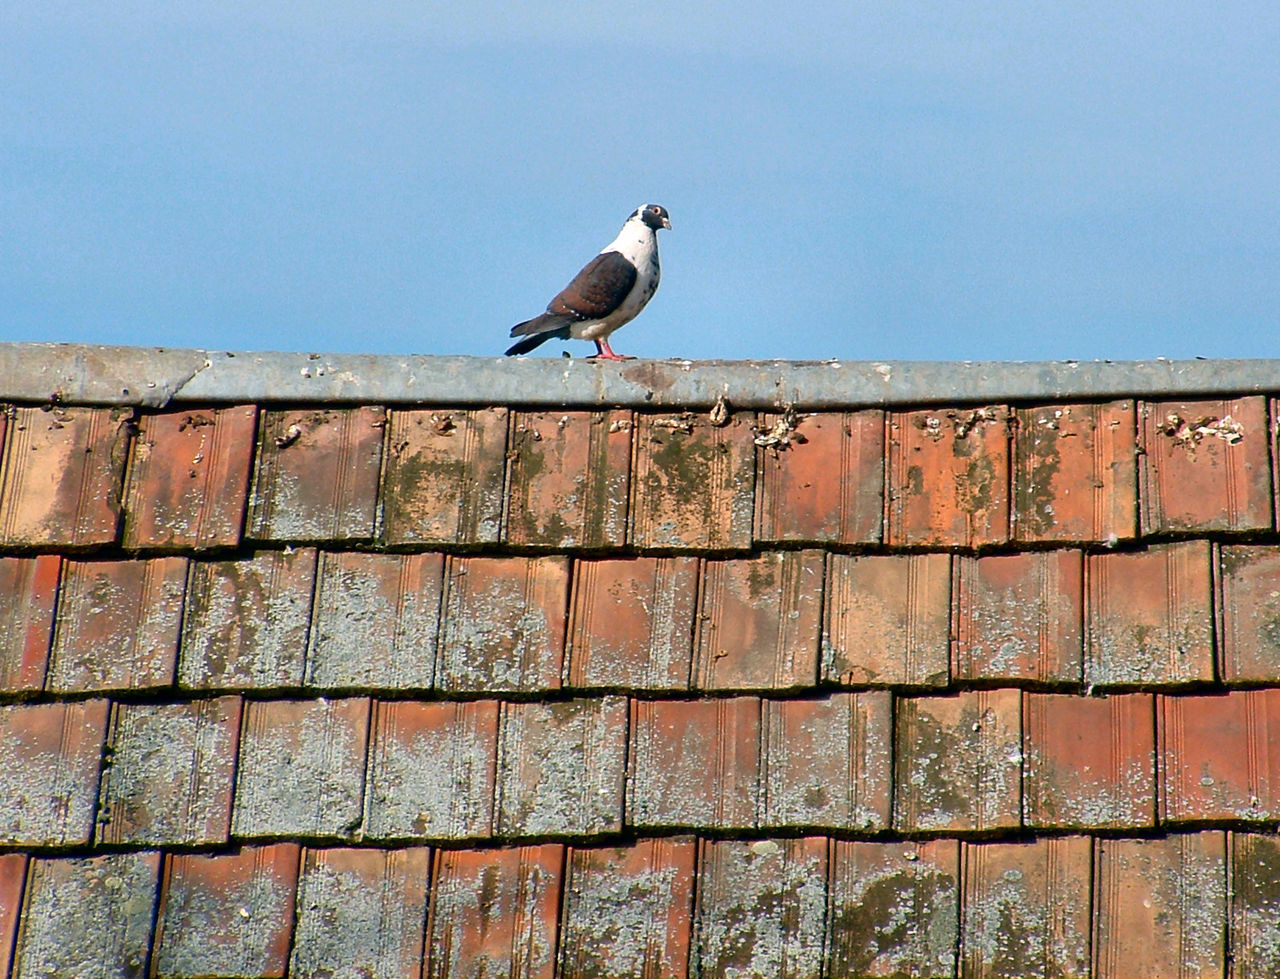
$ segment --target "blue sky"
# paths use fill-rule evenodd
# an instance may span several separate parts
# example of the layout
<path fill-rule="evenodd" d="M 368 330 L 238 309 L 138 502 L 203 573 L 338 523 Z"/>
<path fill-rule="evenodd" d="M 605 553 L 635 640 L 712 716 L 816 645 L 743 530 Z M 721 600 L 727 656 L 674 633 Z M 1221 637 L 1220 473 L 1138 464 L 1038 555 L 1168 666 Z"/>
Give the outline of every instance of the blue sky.
<path fill-rule="evenodd" d="M 675 228 L 662 234 L 663 284 L 649 309 L 614 337 L 615 350 L 644 357 L 934 360 L 1280 356 L 1280 3 L 1213 4 L 841 3 L 549 3 L 269 2 L 65 3 L 53 0 L 0 11 L 0 339 L 333 352 L 500 354 L 511 324 L 536 314 L 642 202 L 666 204 Z M 538 353 L 587 355 L 591 344 L 550 342 Z"/>

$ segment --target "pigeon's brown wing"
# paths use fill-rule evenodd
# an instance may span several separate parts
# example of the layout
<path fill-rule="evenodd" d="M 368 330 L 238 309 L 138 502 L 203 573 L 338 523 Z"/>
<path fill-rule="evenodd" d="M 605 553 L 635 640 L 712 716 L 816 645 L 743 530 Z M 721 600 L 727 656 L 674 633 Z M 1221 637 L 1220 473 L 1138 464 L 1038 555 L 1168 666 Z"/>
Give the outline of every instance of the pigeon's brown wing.
<path fill-rule="evenodd" d="M 600 254 L 581 270 L 571 283 L 550 302 L 547 308 L 549 313 L 572 316 L 579 321 L 603 318 L 618 308 L 635 285 L 637 274 L 635 267 L 621 253 L 611 251 Z"/>

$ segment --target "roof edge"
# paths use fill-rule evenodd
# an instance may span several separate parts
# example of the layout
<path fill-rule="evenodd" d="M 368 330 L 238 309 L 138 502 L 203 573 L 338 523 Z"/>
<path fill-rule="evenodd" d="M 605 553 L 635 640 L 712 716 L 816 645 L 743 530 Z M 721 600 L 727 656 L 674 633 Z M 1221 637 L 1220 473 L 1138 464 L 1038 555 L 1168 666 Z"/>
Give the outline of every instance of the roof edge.
<path fill-rule="evenodd" d="M 171 404 L 278 403 L 500 405 L 547 407 L 594 405 L 683 408 L 710 406 L 722 397 L 738 408 L 767 409 L 789 404 L 814 409 L 893 405 L 1145 397 L 1183 397 L 1280 391 L 1280 359 L 1016 362 L 727 361 L 637 360 L 618 363 L 579 359 L 249 352 L 71 344 L 0 342 L 0 397 L 6 401 L 163 407 Z"/>

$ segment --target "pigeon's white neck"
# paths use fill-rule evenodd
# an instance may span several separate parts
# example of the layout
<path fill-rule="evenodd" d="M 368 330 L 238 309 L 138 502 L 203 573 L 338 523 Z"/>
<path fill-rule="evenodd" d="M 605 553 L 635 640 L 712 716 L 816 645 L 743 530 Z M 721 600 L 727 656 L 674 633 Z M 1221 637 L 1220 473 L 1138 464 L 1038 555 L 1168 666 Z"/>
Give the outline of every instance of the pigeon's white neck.
<path fill-rule="evenodd" d="M 648 264 L 657 250 L 657 238 L 655 230 L 651 228 L 639 217 L 632 217 L 627 220 L 616 238 L 602 250 L 602 253 L 613 251 L 619 252 L 635 266 L 641 268 Z"/>

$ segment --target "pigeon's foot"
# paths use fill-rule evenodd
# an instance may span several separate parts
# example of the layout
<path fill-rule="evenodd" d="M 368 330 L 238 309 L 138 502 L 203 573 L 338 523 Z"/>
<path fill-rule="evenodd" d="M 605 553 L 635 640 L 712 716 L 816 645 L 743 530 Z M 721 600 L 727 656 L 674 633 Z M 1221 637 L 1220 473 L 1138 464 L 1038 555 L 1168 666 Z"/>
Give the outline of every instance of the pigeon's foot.
<path fill-rule="evenodd" d="M 598 354 L 589 356 L 587 359 L 594 360 L 598 359 L 601 360 L 620 361 L 636 359 L 635 357 L 619 355 L 614 352 L 606 340 L 596 340 Z"/>

